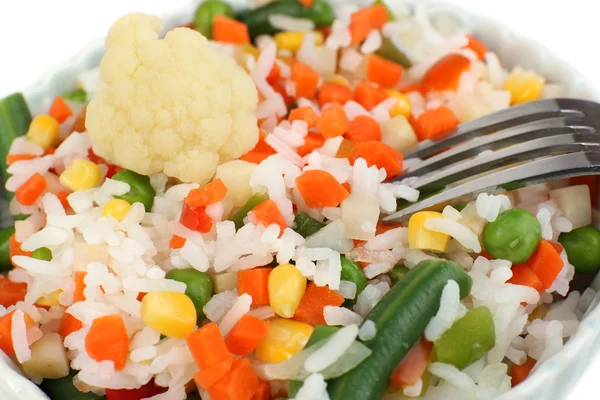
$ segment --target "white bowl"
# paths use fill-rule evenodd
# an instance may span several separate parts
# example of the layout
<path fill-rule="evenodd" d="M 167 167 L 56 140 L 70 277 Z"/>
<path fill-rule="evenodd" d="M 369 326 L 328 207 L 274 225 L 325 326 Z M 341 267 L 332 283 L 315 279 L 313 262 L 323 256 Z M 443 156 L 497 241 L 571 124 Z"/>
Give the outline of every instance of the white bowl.
<path fill-rule="evenodd" d="M 553 82 L 562 83 L 568 87 L 568 96 L 600 100 L 600 94 L 578 70 L 554 54 L 540 41 L 513 32 L 501 21 L 475 14 L 458 6 L 459 0 L 447 1 L 430 1 L 429 7 L 432 15 L 448 15 L 458 20 L 497 53 L 504 64 L 510 67 L 519 64 L 540 72 Z M 532 399 L 564 399 L 600 347 L 600 315 L 599 298 L 596 298 L 578 329 L 560 352 L 542 365 L 522 384 L 499 398 L 503 400 L 514 399 L 525 400 Z M 45 73 L 36 84 L 22 91 L 33 113 L 41 113 L 53 97 L 71 88 L 75 85 L 78 74 L 98 65 L 104 50 L 104 40 L 100 39 L 91 43 L 69 60 L 57 65 Z M 31 382 L 19 374 L 18 370 L 4 354 L 0 352 L 0 399 L 8 399 L 47 400 L 48 398 Z M 192 18 L 196 3 L 191 1 L 186 5 L 163 17 L 166 29 L 170 29 L 176 26 L 187 24 Z M 600 291 L 600 276 L 591 285 L 596 291 Z M 241 6 L 248 3 L 242 0 L 230 0 L 234 5 Z"/>

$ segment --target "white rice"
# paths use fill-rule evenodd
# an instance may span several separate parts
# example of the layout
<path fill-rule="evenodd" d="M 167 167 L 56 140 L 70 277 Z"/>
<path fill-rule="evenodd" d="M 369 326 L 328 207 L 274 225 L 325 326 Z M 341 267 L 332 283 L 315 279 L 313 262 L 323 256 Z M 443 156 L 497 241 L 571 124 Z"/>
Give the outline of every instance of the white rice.
<path fill-rule="evenodd" d="M 13 346 L 17 360 L 21 363 L 25 362 L 31 359 L 31 351 L 30 351 L 27 339 L 27 330 L 25 320 L 25 314 L 19 308 L 12 314 L 11 325 L 11 334 Z"/>
<path fill-rule="evenodd" d="M 448 218 L 433 218 L 435 219 L 430 219 L 425 222 L 425 228 L 432 231 L 444 233 L 454 238 L 464 247 L 477 253 L 481 252 L 481 245 L 478 236 L 470 229 L 468 227 Z"/>
<path fill-rule="evenodd" d="M 322 371 L 336 362 L 352 344 L 357 336 L 359 329 L 357 325 L 352 324 L 342 328 L 328 339 L 326 343 L 319 349 L 306 358 L 304 364 L 304 368 L 309 372 L 316 373 Z"/>
<path fill-rule="evenodd" d="M 345 299 L 354 299 L 356 296 L 357 287 L 355 283 L 351 281 L 341 280 L 340 283 L 338 291 Z"/>
<path fill-rule="evenodd" d="M 327 325 L 335 326 L 339 326 L 358 325 L 362 322 L 363 318 L 358 314 L 344 307 L 330 306 L 324 306 L 324 317 Z"/>
<path fill-rule="evenodd" d="M 366 341 L 373 339 L 376 335 L 377 332 L 375 323 L 373 321 L 369 320 L 365 320 L 363 324 L 361 326 L 359 330 L 358 335 L 361 340 Z"/>
<path fill-rule="evenodd" d="M 307 378 L 306 378 L 302 386 L 298 391 L 296 395 L 295 400 L 330 400 L 326 389 L 327 385 L 322 375 L 320 374 L 312 374 Z"/>
<path fill-rule="evenodd" d="M 370 54 L 375 52 L 381 47 L 382 43 L 382 38 L 379 30 L 373 29 L 369 34 L 361 46 L 360 51 L 364 54 Z"/>
<path fill-rule="evenodd" d="M 446 330 L 450 328 L 455 321 L 457 319 L 466 312 L 463 305 L 460 302 L 460 290 L 458 285 L 454 280 L 449 280 L 442 290 L 440 302 L 440 306 L 435 316 L 429 322 L 425 330 L 424 335 L 427 340 L 433 342 L 437 340 Z"/>

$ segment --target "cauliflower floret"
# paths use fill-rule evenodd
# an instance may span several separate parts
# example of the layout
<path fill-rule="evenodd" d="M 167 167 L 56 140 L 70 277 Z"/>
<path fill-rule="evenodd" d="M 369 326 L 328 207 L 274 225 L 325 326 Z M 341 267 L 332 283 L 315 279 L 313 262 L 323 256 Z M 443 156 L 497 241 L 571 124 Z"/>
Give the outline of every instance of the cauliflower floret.
<path fill-rule="evenodd" d="M 159 18 L 140 13 L 127 15 L 117 20 L 110 30 L 106 42 L 106 51 L 100 66 L 100 80 L 96 97 L 88 104 L 86 124 L 96 154 L 115 164 L 145 175 L 161 172 L 186 182 L 204 183 L 212 178 L 219 164 L 239 157 L 254 147 L 258 140 L 258 128 L 254 112 L 259 97 L 252 80 L 231 58 L 212 49 L 207 39 L 197 32 L 186 28 L 177 28 L 167 33 L 163 40 L 158 37 L 163 28 Z"/>

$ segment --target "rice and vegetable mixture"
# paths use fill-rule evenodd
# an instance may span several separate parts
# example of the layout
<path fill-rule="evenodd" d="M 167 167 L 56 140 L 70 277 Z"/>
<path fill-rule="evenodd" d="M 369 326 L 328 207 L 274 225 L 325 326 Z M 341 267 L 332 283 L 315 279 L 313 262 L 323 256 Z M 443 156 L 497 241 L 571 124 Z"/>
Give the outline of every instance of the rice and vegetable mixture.
<path fill-rule="evenodd" d="M 480 40 L 445 20 L 430 20 L 423 8 L 390 10 L 382 3 L 357 6 L 320 0 L 277 0 L 236 14 L 225 2 L 210 0 L 199 6 L 191 28 L 177 28 L 160 37 L 161 20 L 140 13 L 124 16 L 110 29 L 101 66 L 80 76 L 80 87 L 53 99 L 46 114 L 33 117 L 20 93 L 0 101 L 1 159 L 14 227 L 2 231 L 2 265 L 7 271 L 0 279 L 0 348 L 53 399 L 161 400 L 374 399 L 490 399 L 508 391 L 561 349 L 596 294 L 587 286 L 600 265 L 600 232 L 590 225 L 598 197 L 595 177 L 587 177 L 518 189 L 498 195 L 484 195 L 414 214 L 406 225 L 385 225 L 379 220 L 422 195 L 406 181 L 388 181 L 406 168 L 402 152 L 463 122 L 519 103 L 561 95 L 564 89 L 519 66 L 508 72 Z"/>

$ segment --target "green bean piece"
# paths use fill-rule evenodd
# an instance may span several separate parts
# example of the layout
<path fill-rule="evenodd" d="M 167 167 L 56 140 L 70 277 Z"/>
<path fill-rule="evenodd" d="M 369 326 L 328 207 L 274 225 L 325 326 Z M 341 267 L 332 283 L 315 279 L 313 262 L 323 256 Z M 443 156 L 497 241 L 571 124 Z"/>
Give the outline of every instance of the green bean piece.
<path fill-rule="evenodd" d="M 535 251 L 541 239 L 541 226 L 536 217 L 526 210 L 516 208 L 505 211 L 499 215 L 495 221 L 489 223 L 484 230 L 483 237 L 483 243 L 485 248 L 494 259 L 503 259 L 511 261 L 514 264 L 522 264 L 529 260 Z"/>
<path fill-rule="evenodd" d="M 229 219 L 234 222 L 236 229 L 237 230 L 244 226 L 244 219 L 251 210 L 263 201 L 269 199 L 266 195 L 259 193 L 255 193 L 246 203 L 234 216 Z"/>
<path fill-rule="evenodd" d="M 293 229 L 299 234 L 305 238 L 312 235 L 316 233 L 325 226 L 325 223 L 319 221 L 311 217 L 307 213 L 301 212 L 295 216 L 294 220 Z"/>
<path fill-rule="evenodd" d="M 79 371 L 72 371 L 69 375 L 63 378 L 55 379 L 44 379 L 40 386 L 41 388 L 51 400 L 106 400 L 106 396 L 99 396 L 91 392 L 81 392 L 73 385 L 73 379 L 78 372 Z"/>
<path fill-rule="evenodd" d="M 410 68 L 412 66 L 412 62 L 410 60 L 407 55 L 400 50 L 387 38 L 383 38 L 382 43 L 380 47 L 376 52 L 377 55 L 401 65 L 406 68 Z"/>
<path fill-rule="evenodd" d="M 353 282 L 356 286 L 356 293 L 354 298 L 347 300 L 349 304 L 353 304 L 356 300 L 359 294 L 364 290 L 368 283 L 368 281 L 362 269 L 358 263 L 353 260 L 348 258 L 344 256 L 341 256 L 341 264 L 342 268 L 341 273 L 341 279 L 344 280 Z"/>
<path fill-rule="evenodd" d="M 392 281 L 392 285 L 396 283 L 400 280 L 410 271 L 409 268 L 408 268 L 403 265 L 396 265 L 388 274 Z"/>
<path fill-rule="evenodd" d="M 211 298 L 214 292 L 214 284 L 212 278 L 206 273 L 191 268 L 187 269 L 175 269 L 170 271 L 166 274 L 166 278 L 182 282 L 186 284 L 186 289 L 185 293 L 193 302 L 197 312 L 198 321 L 201 321 L 205 316 L 203 308 Z"/>
<path fill-rule="evenodd" d="M 567 254 L 568 259 L 578 273 L 592 273 L 597 272 L 600 268 L 600 232 L 595 228 L 591 226 L 584 226 L 560 235 L 559 240 Z"/>
<path fill-rule="evenodd" d="M 9 227 L 0 231 L 0 271 L 8 271 L 14 269 L 10 259 L 10 252 L 9 247 L 10 238 L 15 232 L 14 226 Z"/>
<path fill-rule="evenodd" d="M 111 179 L 121 181 L 129 184 L 130 190 L 126 194 L 116 197 L 126 201 L 133 205 L 134 203 L 139 202 L 144 205 L 146 212 L 150 212 L 151 211 L 156 193 L 150 182 L 150 177 L 138 174 L 130 170 L 123 170 L 116 173 Z"/>
<path fill-rule="evenodd" d="M 51 261 L 53 257 L 52 254 L 51 250 L 46 247 L 42 247 L 33 251 L 32 256 L 34 258 L 40 260 L 47 261 Z"/>
<path fill-rule="evenodd" d="M 222 15 L 229 18 L 235 18 L 234 11 L 230 5 L 220 0 L 208 0 L 201 3 L 196 10 L 194 18 L 194 25 L 195 29 L 208 39 L 212 39 L 212 33 L 214 18 L 219 15 Z"/>
<path fill-rule="evenodd" d="M 474 362 L 478 360 L 494 347 L 495 341 L 495 328 L 492 314 L 488 307 L 482 306 L 469 310 L 463 317 L 458 320 L 439 338 L 434 343 L 434 349 L 437 361 L 454 365 L 459 369 L 463 369 Z"/>
<path fill-rule="evenodd" d="M 73 102 L 80 103 L 84 104 L 87 103 L 87 91 L 83 88 L 77 88 L 70 91 L 65 92 L 60 96 L 64 99 Z"/>

